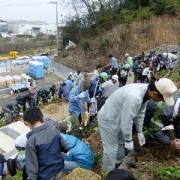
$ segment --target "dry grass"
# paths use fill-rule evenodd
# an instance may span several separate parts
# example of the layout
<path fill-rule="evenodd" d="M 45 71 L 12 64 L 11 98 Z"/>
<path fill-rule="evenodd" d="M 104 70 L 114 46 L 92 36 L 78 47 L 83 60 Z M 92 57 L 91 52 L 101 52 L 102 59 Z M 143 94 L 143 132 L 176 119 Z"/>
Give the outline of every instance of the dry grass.
<path fill-rule="evenodd" d="M 163 44 L 180 44 L 180 17 L 172 17 L 164 16 L 162 17 L 153 17 L 149 20 L 139 22 L 135 22 L 131 24 L 127 24 L 119 25 L 114 26 L 113 29 L 108 31 L 101 34 L 95 39 L 88 39 L 92 47 L 90 51 L 85 52 L 80 45 L 74 50 L 68 51 L 68 57 L 64 58 L 61 57 L 60 60 L 62 63 L 76 70 L 81 69 L 88 71 L 92 71 L 97 64 L 101 63 L 104 65 L 108 64 L 110 60 L 109 61 L 108 55 L 111 53 L 115 55 L 119 60 L 124 60 L 124 54 L 127 52 L 133 55 L 137 55 L 137 54 L 155 47 L 159 46 Z M 111 42 L 111 46 L 104 51 L 100 51 L 98 46 L 100 39 L 107 39 Z"/>

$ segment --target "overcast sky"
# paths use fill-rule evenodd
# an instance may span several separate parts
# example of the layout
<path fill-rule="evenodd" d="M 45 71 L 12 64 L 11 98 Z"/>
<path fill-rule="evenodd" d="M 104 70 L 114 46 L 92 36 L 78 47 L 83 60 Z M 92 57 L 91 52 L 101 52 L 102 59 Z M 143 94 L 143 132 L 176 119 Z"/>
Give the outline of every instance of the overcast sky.
<path fill-rule="evenodd" d="M 0 20 L 26 20 L 39 21 L 37 20 L 43 21 L 49 23 L 56 23 L 56 5 L 54 4 L 49 4 L 49 2 L 56 1 L 58 2 L 58 15 L 59 23 L 65 17 L 69 15 L 72 15 L 74 11 L 66 4 L 67 0 L 0 0 Z"/>

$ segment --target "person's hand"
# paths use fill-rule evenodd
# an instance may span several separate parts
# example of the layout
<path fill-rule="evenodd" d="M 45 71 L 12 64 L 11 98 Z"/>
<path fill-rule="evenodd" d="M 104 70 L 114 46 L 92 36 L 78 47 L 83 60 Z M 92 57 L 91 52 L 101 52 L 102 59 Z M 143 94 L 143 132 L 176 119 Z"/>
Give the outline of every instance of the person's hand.
<path fill-rule="evenodd" d="M 176 150 L 180 150 L 180 140 L 178 139 L 173 139 L 175 140 L 171 140 L 171 147 Z"/>
<path fill-rule="evenodd" d="M 83 92 L 79 94 L 78 97 L 80 98 L 84 98 L 85 96 L 85 92 Z"/>
<path fill-rule="evenodd" d="M 134 148 L 134 146 L 133 141 L 127 142 L 126 140 L 125 143 L 125 148 L 129 150 L 133 150 Z"/>
<path fill-rule="evenodd" d="M 137 133 L 138 138 L 139 142 L 139 145 L 142 146 L 145 144 L 145 138 L 143 132 L 139 133 Z"/>

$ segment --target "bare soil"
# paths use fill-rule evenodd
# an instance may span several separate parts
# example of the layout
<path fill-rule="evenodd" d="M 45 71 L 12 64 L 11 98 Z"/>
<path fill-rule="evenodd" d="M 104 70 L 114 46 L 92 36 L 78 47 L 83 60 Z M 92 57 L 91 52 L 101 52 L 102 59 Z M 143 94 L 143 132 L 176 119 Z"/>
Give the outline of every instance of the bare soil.
<path fill-rule="evenodd" d="M 68 109 L 68 103 L 64 101 L 60 101 L 60 102 L 53 103 L 46 105 L 42 107 L 41 106 L 42 113 L 43 111 L 44 118 L 49 118 L 56 121 L 59 121 L 68 117 L 69 116 Z"/>

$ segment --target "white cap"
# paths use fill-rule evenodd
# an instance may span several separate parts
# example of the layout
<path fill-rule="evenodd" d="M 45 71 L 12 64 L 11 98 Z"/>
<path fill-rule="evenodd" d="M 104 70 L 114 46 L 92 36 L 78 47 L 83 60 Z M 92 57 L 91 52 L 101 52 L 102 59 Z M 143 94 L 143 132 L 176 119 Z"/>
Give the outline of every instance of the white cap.
<path fill-rule="evenodd" d="M 112 79 L 117 81 L 118 79 L 118 75 L 114 75 L 113 74 Z"/>
<path fill-rule="evenodd" d="M 126 52 L 125 57 L 129 56 L 128 52 L 127 54 Z"/>
<path fill-rule="evenodd" d="M 73 72 L 70 72 L 69 75 L 73 75 Z"/>
<path fill-rule="evenodd" d="M 173 82 L 174 81 L 169 80 L 171 79 L 165 78 L 161 78 L 159 81 L 155 82 L 155 85 L 157 89 L 159 92 L 160 93 L 163 95 L 163 98 L 166 104 L 170 106 L 173 106 L 174 105 L 173 92 L 174 94 L 177 90 L 177 88 Z"/>
<path fill-rule="evenodd" d="M 125 69 L 129 69 L 130 67 L 130 65 L 129 64 L 125 64 L 124 67 Z"/>
<path fill-rule="evenodd" d="M 27 147 L 26 146 L 27 141 L 27 137 L 26 136 L 27 132 L 26 132 L 24 133 L 23 133 L 17 137 L 15 141 L 15 145 L 19 146 L 23 148 Z"/>

